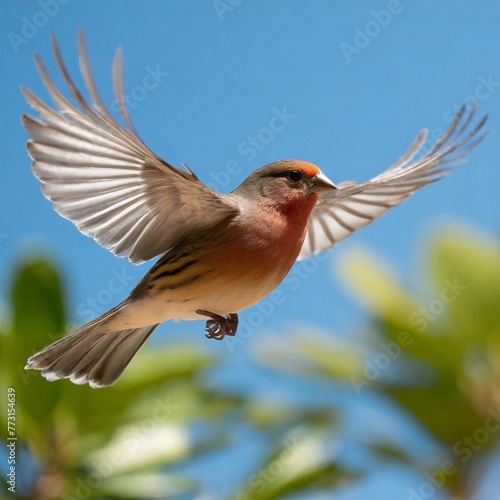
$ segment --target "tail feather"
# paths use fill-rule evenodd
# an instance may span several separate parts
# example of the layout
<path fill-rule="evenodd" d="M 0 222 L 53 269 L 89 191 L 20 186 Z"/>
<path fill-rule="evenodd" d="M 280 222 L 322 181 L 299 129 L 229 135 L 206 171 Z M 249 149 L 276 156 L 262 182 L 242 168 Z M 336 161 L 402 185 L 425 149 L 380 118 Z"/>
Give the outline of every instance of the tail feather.
<path fill-rule="evenodd" d="M 99 358 L 91 367 L 86 376 L 87 378 L 95 381 L 99 381 L 100 386 L 104 386 L 111 385 L 121 374 L 138 350 L 157 326 L 156 324 L 151 326 L 133 330 L 125 330 L 117 333 L 117 337 Z M 85 382 L 85 369 L 83 369 L 83 379 Z"/>
<path fill-rule="evenodd" d="M 75 374 L 87 366 L 94 361 L 101 358 L 101 357 L 106 351 L 116 338 L 118 331 L 111 334 L 102 335 L 96 342 L 92 342 L 92 339 L 89 338 L 89 343 L 85 351 L 80 354 L 70 368 L 69 364 L 66 369 L 70 369 Z"/>
<path fill-rule="evenodd" d="M 40 370 L 42 375 L 50 381 L 66 378 L 77 384 L 87 383 L 94 388 L 103 387 L 111 385 L 117 380 L 131 360 L 156 327 L 158 325 L 151 325 L 139 328 L 109 331 L 106 327 L 107 320 L 115 315 L 121 309 L 117 307 L 93 321 L 81 327 L 74 332 L 50 345 L 29 358 L 25 368 Z"/>
<path fill-rule="evenodd" d="M 69 334 L 46 347 L 29 358 L 25 369 L 37 369 L 41 370 L 43 365 L 54 363 L 71 348 L 76 346 L 85 339 L 90 340 L 84 333 L 89 333 L 96 332 L 96 338 L 99 338 L 99 333 L 95 327 L 100 326 L 105 332 L 105 324 L 107 320 L 113 317 L 122 309 L 123 305 L 120 304 Z"/>

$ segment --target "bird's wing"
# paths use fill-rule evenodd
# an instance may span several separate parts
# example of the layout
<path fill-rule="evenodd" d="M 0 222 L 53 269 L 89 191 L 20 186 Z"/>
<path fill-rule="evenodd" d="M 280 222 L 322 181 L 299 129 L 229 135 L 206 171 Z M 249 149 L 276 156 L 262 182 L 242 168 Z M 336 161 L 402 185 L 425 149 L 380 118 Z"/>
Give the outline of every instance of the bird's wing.
<path fill-rule="evenodd" d="M 477 102 L 467 114 L 463 106 L 444 135 L 426 152 L 423 151 L 427 136 L 427 130 L 421 131 L 404 155 L 394 164 L 379 175 L 364 183 L 345 182 L 338 185 L 338 189 L 324 194 L 320 197 L 309 218 L 306 237 L 298 257 L 301 260 L 311 255 L 324 251 L 345 238 L 358 229 L 366 226 L 392 208 L 398 205 L 417 190 L 445 176 L 449 170 L 463 164 L 465 155 L 477 145 L 485 136 L 478 133 L 486 121 L 486 116 L 470 131 L 470 125 L 477 107 Z"/>
<path fill-rule="evenodd" d="M 54 36 L 51 41 L 56 60 L 75 104 L 69 101 L 54 85 L 39 57 L 35 54 L 36 67 L 57 109 L 52 109 L 29 90 L 22 88 L 29 105 L 37 111 L 39 119 L 23 115 L 22 122 L 31 137 L 27 147 L 33 160 L 32 168 L 35 175 L 42 183 L 43 194 L 53 202 L 54 208 L 60 215 L 72 221 L 82 233 L 93 238 L 101 245 L 119 257 L 128 257 L 131 262 L 138 264 L 166 252 L 190 232 L 209 228 L 239 212 L 236 202 L 208 188 L 188 169 L 186 171 L 173 167 L 150 151 L 137 134 L 129 119 L 123 97 L 121 50 L 117 50 L 113 65 L 113 83 L 116 100 L 126 128 L 122 127 L 109 113 L 98 94 L 91 72 L 82 31 L 79 35 L 79 57 L 80 69 L 90 100 L 90 105 L 76 87 L 67 70 Z"/>

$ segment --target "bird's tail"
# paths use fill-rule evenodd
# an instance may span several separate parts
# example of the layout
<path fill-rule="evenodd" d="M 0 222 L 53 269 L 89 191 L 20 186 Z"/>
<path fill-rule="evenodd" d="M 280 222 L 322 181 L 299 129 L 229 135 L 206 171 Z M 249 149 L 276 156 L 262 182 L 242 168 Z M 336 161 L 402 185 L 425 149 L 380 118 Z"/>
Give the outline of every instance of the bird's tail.
<path fill-rule="evenodd" d="M 112 385 L 119 377 L 139 349 L 158 325 L 151 325 L 139 328 L 119 330 L 110 330 L 107 324 L 121 311 L 122 305 L 119 305 L 90 322 L 31 356 L 28 360 L 25 369 L 33 369 L 40 370 L 42 375 L 49 381 L 68 378 L 76 384 L 83 384 L 88 383 L 93 389 Z"/>

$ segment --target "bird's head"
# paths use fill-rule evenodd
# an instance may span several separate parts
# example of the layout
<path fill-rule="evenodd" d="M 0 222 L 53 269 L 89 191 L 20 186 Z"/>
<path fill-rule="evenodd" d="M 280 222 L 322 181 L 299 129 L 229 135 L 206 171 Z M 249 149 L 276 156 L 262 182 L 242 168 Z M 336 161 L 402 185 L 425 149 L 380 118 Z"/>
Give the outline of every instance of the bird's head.
<path fill-rule="evenodd" d="M 335 185 L 326 177 L 316 165 L 305 161 L 297 160 L 281 160 L 264 166 L 252 173 L 233 193 L 248 199 L 259 199 L 266 200 L 274 205 L 292 205 L 308 200 L 313 207 L 321 193 L 336 189 Z"/>

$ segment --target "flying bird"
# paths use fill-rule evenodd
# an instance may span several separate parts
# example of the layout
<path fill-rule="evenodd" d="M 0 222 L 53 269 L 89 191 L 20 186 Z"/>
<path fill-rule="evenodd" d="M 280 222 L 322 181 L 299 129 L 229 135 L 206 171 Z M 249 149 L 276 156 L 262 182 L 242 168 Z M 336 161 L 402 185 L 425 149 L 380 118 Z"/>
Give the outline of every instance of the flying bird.
<path fill-rule="evenodd" d="M 52 35 L 53 52 L 72 99 L 68 99 L 55 85 L 38 55 L 34 56 L 37 69 L 55 106 L 51 107 L 25 87 L 21 91 L 39 118 L 22 115 L 22 122 L 31 138 L 27 144 L 34 175 L 40 180 L 42 192 L 61 216 L 68 219 L 84 234 L 91 237 L 118 257 L 127 257 L 134 265 L 161 256 L 123 302 L 30 357 L 25 368 L 39 370 L 48 381 L 67 378 L 78 385 L 86 383 L 95 388 L 112 385 L 159 323 L 169 321 L 206 319 L 206 337 L 219 339 L 237 334 L 238 312 L 260 301 L 279 285 L 296 261 L 324 251 L 401 203 L 417 190 L 443 177 L 451 169 L 464 162 L 464 156 L 484 138 L 479 132 L 487 118 L 472 126 L 476 105 L 469 111 L 462 107 L 444 135 L 425 152 L 426 130 L 420 132 L 405 154 L 385 171 L 365 183 L 345 182 L 334 185 L 316 165 L 303 160 L 282 160 L 260 167 L 229 194 L 220 194 L 202 183 L 188 167 L 178 169 L 153 153 L 139 137 L 128 117 L 123 95 L 121 49 L 116 50 L 112 72 L 113 88 L 124 126 L 111 115 L 103 103 L 94 82 L 83 35 L 79 32 L 79 64 L 88 98 L 81 93 L 68 72 L 56 40 Z"/>

